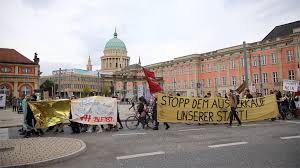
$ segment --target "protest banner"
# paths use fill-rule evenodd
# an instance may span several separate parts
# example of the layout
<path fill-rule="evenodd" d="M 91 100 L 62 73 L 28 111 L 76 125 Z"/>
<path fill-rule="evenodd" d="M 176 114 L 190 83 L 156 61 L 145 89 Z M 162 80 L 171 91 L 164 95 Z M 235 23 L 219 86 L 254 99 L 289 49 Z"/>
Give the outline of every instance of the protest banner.
<path fill-rule="evenodd" d="M 288 91 L 297 92 L 298 90 L 299 85 L 299 81 L 293 80 L 284 80 L 283 83 L 283 89 L 284 91 Z"/>
<path fill-rule="evenodd" d="M 6 94 L 0 94 L 0 107 L 5 107 L 6 105 Z"/>
<path fill-rule="evenodd" d="M 115 98 L 96 96 L 92 96 L 94 97 L 89 97 L 77 99 L 72 100 L 71 104 L 72 120 L 72 121 L 84 124 L 96 125 L 107 124 L 116 124 L 117 120 L 117 101 Z"/>
<path fill-rule="evenodd" d="M 158 102 L 157 106 L 158 116 L 158 122 L 172 122 L 195 123 L 228 123 L 229 119 L 230 109 L 230 104 L 228 99 L 218 97 L 204 98 L 187 97 L 175 96 L 170 96 L 163 94 L 158 94 Z M 250 99 L 240 99 L 240 102 L 237 108 L 238 116 L 243 122 L 256 121 L 267 119 L 274 118 L 278 115 L 278 109 L 275 95 L 268 95 L 270 96 L 261 97 Z"/>
<path fill-rule="evenodd" d="M 63 122 L 69 119 L 70 113 L 70 100 L 66 99 L 61 100 L 41 101 L 31 101 L 28 103 L 33 114 L 36 120 L 36 124 L 35 127 L 38 128 L 46 128 Z"/>

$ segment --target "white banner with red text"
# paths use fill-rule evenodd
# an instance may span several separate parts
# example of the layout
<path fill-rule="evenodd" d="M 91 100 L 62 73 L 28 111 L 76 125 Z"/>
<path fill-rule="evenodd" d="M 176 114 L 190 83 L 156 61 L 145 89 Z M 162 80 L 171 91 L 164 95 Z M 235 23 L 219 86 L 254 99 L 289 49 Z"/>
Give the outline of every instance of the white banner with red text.
<path fill-rule="evenodd" d="M 108 97 L 95 96 L 91 97 L 76 99 L 72 100 L 71 105 L 72 121 L 84 124 L 96 125 L 107 124 L 116 124 L 117 120 L 117 99 Z"/>

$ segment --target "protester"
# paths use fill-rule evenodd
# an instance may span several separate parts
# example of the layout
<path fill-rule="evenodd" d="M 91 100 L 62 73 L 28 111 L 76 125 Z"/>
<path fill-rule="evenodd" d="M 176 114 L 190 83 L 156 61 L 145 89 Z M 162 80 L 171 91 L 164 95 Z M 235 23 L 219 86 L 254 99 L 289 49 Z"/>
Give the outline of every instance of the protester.
<path fill-rule="evenodd" d="M 289 101 L 290 107 L 292 111 L 296 110 L 296 103 L 295 102 L 299 100 L 297 96 L 296 97 L 294 92 L 290 94 Z"/>
<path fill-rule="evenodd" d="M 211 92 L 208 92 L 206 96 L 203 98 L 210 98 L 211 96 Z"/>
<path fill-rule="evenodd" d="M 42 129 L 36 129 L 35 127 L 36 121 L 34 116 L 32 110 L 28 104 L 27 106 L 27 110 L 26 121 L 27 127 L 26 136 L 25 134 L 24 138 L 28 138 L 33 135 L 37 135 L 40 136 L 44 134 L 44 133 Z M 37 100 L 37 96 L 33 94 L 31 98 L 27 99 L 31 101 L 35 101 Z"/>
<path fill-rule="evenodd" d="M 13 112 L 17 112 L 17 101 L 16 97 L 13 97 L 12 100 L 12 108 L 13 106 L 12 111 Z"/>
<path fill-rule="evenodd" d="M 244 95 L 246 99 L 252 99 L 253 97 L 251 93 L 250 95 L 250 90 L 248 89 L 246 89 L 244 94 L 246 95 Z"/>
<path fill-rule="evenodd" d="M 27 119 L 26 121 L 27 113 L 27 106 L 28 106 L 27 102 L 28 96 L 24 96 L 22 101 L 21 104 L 22 109 L 23 113 L 23 120 L 22 127 L 19 131 L 21 132 L 20 135 L 24 135 L 26 134 L 27 126 Z"/>
<path fill-rule="evenodd" d="M 16 100 L 16 105 L 17 111 L 19 114 L 22 110 L 21 106 L 22 102 L 21 104 L 22 100 L 18 97 Z"/>
<path fill-rule="evenodd" d="M 153 129 L 154 130 L 158 130 L 159 128 L 159 122 L 157 120 L 157 98 L 154 98 L 154 103 L 152 111 L 153 111 L 152 116 L 153 114 L 153 120 L 155 121 L 155 125 Z M 164 129 L 168 130 L 170 127 L 168 123 L 164 122 L 164 125 L 167 127 Z"/>
<path fill-rule="evenodd" d="M 74 122 L 70 120 L 70 126 L 73 134 L 77 134 L 80 133 L 80 124 L 76 122 Z M 70 115 L 69 119 L 72 119 L 72 113 L 70 110 Z M 73 99 L 76 99 L 75 95 L 74 97 L 73 95 L 71 98 L 71 102 Z"/>
<path fill-rule="evenodd" d="M 240 126 L 242 124 L 236 112 L 237 104 L 237 96 L 232 92 L 234 91 L 230 89 L 228 93 L 228 95 L 230 103 L 231 110 L 230 113 L 230 122 L 228 126 L 229 127 L 233 126 L 232 125 L 232 122 L 234 116 L 238 122 L 238 126 Z"/>
<path fill-rule="evenodd" d="M 119 109 L 119 105 L 117 103 L 117 122 L 118 122 L 120 127 L 117 129 L 123 129 L 123 127 L 122 123 L 120 119 Z"/>

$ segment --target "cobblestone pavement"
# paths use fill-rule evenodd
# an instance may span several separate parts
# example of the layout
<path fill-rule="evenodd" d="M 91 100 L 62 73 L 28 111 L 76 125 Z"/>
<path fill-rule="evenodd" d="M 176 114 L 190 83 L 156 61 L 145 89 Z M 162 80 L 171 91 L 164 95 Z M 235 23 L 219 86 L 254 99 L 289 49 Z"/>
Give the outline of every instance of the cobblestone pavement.
<path fill-rule="evenodd" d="M 26 165 L 37 166 L 45 165 L 46 163 L 60 161 L 65 160 L 78 155 L 86 150 L 86 145 L 82 140 L 70 138 L 45 137 L 47 138 L 38 138 L 20 139 L 0 140 L 0 167 L 13 167 L 22 166 Z"/>
<path fill-rule="evenodd" d="M 23 114 L 19 114 L 16 112 L 12 112 L 12 108 L 8 108 L 6 109 L 0 109 L 0 128 L 4 128 L 11 127 L 20 126 L 22 122 L 23 118 Z M 130 105 L 124 104 L 120 105 L 119 104 L 120 116 L 121 120 L 125 120 L 128 116 L 134 114 L 134 110 L 133 109 L 129 110 Z"/>

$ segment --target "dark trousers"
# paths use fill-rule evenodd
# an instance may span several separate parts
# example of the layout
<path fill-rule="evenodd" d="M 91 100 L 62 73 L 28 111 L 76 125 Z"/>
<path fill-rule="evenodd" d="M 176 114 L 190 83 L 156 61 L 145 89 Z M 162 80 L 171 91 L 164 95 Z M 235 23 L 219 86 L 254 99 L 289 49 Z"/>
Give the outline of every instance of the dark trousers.
<path fill-rule="evenodd" d="M 241 122 L 236 112 L 236 108 L 232 107 L 231 106 L 230 119 L 230 124 L 228 125 L 232 125 L 233 117 L 235 117 L 235 119 L 239 122 L 237 123 L 241 124 Z"/>
<path fill-rule="evenodd" d="M 160 123 L 156 121 L 155 123 L 155 127 L 158 128 L 159 124 Z M 167 127 L 170 127 L 168 123 L 166 122 L 162 123 Z"/>
<path fill-rule="evenodd" d="M 121 119 L 120 121 L 119 111 L 117 114 L 117 122 L 119 123 L 120 127 L 124 127 L 122 125 Z"/>
<path fill-rule="evenodd" d="M 129 109 L 129 111 L 132 107 L 133 108 L 135 112 L 136 108 L 135 110 L 135 104 L 133 102 L 131 106 Z"/>
<path fill-rule="evenodd" d="M 17 111 L 17 107 L 15 106 L 13 106 L 13 112 L 16 112 Z"/>

